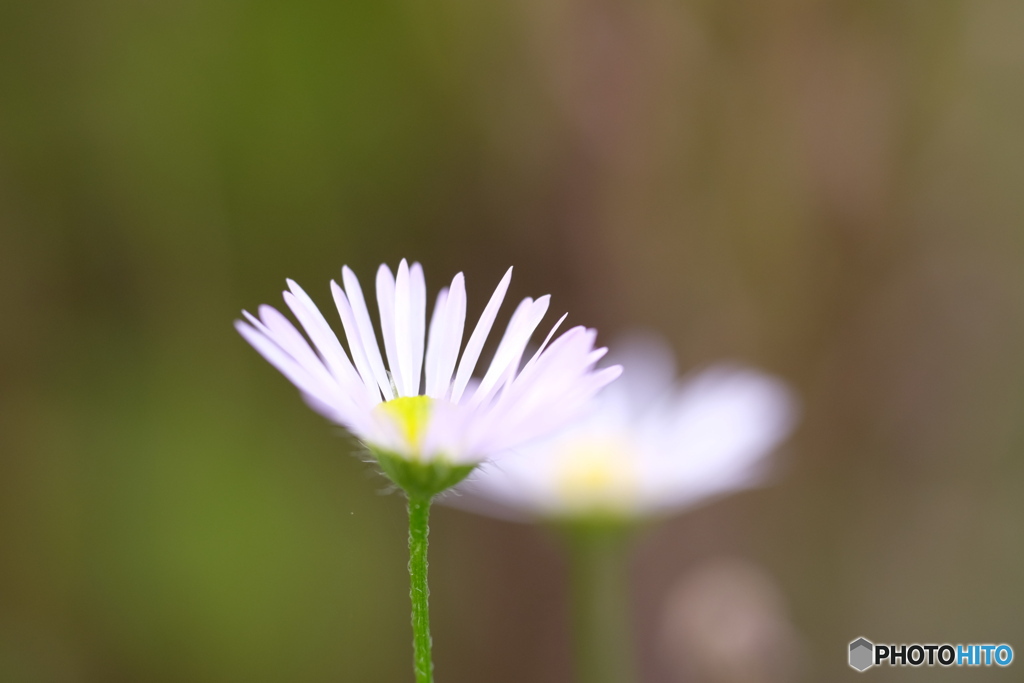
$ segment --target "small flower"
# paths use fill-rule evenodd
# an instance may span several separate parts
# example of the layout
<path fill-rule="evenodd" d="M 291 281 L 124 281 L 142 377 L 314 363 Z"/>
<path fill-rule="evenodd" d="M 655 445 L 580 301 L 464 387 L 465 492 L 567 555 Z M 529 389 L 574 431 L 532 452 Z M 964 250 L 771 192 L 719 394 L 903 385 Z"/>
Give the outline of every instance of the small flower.
<path fill-rule="evenodd" d="M 525 516 L 565 520 L 631 519 L 676 511 L 728 492 L 758 484 L 765 474 L 764 458 L 792 429 L 796 406 L 788 389 L 781 382 L 755 371 L 732 366 L 715 366 L 681 383 L 675 383 L 673 357 L 664 344 L 648 338 L 624 345 L 623 378 L 594 398 L 592 410 L 568 428 L 511 456 L 491 462 L 480 468 L 456 490 L 464 495 L 448 498 L 448 503 L 488 514 L 513 518 Z"/>
<path fill-rule="evenodd" d="M 596 331 L 577 326 L 550 341 L 565 316 L 556 323 L 540 347 L 522 364 L 525 349 L 548 308 L 550 297 L 526 298 L 517 306 L 482 379 L 471 379 L 510 282 L 511 268 L 504 274 L 462 350 L 466 311 L 465 279 L 461 272 L 437 296 L 428 330 L 426 324 L 426 287 L 421 264 L 402 261 L 395 276 L 386 264 L 377 269 L 376 292 L 384 350 L 382 355 L 360 283 L 348 266 L 341 269 L 344 288 L 332 280 L 331 289 L 346 337 L 347 352 L 312 299 L 291 279 L 283 296 L 309 340 L 282 314 L 268 305 L 259 306 L 259 318 L 247 313 L 235 326 L 245 339 L 296 386 L 313 409 L 346 428 L 370 448 L 387 474 L 408 492 L 428 497 L 454 484 L 486 458 L 553 431 L 575 416 L 598 390 L 619 375 L 620 368 L 593 369 L 607 349 L 594 349 Z"/>

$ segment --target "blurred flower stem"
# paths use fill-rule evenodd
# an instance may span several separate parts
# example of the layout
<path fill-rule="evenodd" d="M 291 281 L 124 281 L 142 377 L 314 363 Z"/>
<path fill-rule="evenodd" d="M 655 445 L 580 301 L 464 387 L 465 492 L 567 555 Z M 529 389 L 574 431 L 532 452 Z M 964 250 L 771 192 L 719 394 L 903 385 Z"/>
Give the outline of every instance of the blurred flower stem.
<path fill-rule="evenodd" d="M 628 625 L 628 587 L 626 567 L 629 534 L 622 524 L 593 521 L 571 523 L 567 528 L 570 553 L 574 643 L 578 683 L 635 683 L 631 630 Z"/>
<path fill-rule="evenodd" d="M 410 495 L 408 499 L 409 531 L 409 553 L 410 595 L 412 607 L 412 616 L 415 683 L 433 683 L 432 643 L 429 624 L 428 552 L 429 515 L 431 498 Z"/>

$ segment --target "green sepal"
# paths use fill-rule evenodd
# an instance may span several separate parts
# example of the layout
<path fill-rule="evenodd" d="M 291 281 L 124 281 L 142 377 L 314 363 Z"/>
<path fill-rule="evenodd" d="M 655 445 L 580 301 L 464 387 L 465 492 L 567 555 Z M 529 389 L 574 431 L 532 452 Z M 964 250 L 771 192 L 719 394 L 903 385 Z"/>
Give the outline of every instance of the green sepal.
<path fill-rule="evenodd" d="M 371 448 L 372 452 L 384 473 L 393 482 L 405 491 L 410 498 L 429 499 L 461 482 L 475 469 L 476 465 L 460 465 L 448 462 L 442 459 L 436 459 L 429 461 L 411 460 L 383 450 Z"/>

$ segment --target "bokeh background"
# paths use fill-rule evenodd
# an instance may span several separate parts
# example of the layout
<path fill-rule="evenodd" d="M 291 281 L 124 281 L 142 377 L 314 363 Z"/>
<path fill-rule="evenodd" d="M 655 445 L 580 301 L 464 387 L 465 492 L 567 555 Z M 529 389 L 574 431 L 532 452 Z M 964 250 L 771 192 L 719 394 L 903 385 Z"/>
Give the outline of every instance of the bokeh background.
<path fill-rule="evenodd" d="M 790 381 L 804 401 L 802 425 L 777 456 L 777 484 L 726 499 L 648 529 L 637 541 L 632 567 L 636 648 L 644 683 L 850 680 L 846 644 L 860 635 L 878 642 L 1007 642 L 1024 654 L 1024 118 L 1024 5 L 1017 0 L 507 0 L 200 1 L 40 0 L 0 5 L 0 680 L 21 683 L 410 681 L 404 506 L 352 452 L 352 442 L 302 404 L 292 387 L 240 340 L 230 325 L 241 308 L 279 302 L 285 276 L 297 279 L 323 304 L 342 263 L 364 275 L 406 256 L 424 262 L 431 291 L 465 270 L 473 317 L 508 264 L 516 267 L 512 296 L 553 293 L 555 310 L 601 330 L 604 342 L 637 325 L 661 330 L 675 346 L 684 370 L 727 358 L 755 364 Z M 432 531 L 433 616 L 439 680 L 450 682 L 570 681 L 563 554 L 547 531 L 438 509 Z M 977 670 L 880 670 L 873 680 L 976 680 Z"/>

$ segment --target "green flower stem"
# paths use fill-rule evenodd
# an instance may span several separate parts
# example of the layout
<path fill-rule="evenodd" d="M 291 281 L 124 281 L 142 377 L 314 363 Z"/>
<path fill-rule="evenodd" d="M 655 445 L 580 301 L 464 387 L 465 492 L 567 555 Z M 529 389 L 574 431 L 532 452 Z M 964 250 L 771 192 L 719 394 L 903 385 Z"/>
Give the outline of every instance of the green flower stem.
<path fill-rule="evenodd" d="M 628 624 L 628 588 L 626 567 L 627 535 L 624 529 L 612 526 L 576 524 L 569 528 L 569 544 L 571 555 L 573 621 L 578 683 L 635 683 L 631 630 Z"/>
<path fill-rule="evenodd" d="M 431 650 L 432 644 L 429 625 L 429 600 L 427 552 L 428 548 L 428 526 L 431 497 L 408 496 L 409 531 L 409 551 L 410 595 L 412 606 L 412 617 L 415 683 L 433 683 L 433 666 Z"/>
<path fill-rule="evenodd" d="M 442 458 L 425 461 L 370 447 L 385 475 L 405 492 L 408 500 L 410 597 L 412 606 L 412 616 L 415 683 L 433 683 L 432 643 L 429 628 L 428 547 L 428 528 L 430 505 L 434 496 L 456 485 L 470 474 L 476 465 L 459 465 Z M 417 396 L 391 400 L 391 410 L 410 423 L 406 425 L 412 434 L 419 428 L 417 421 L 423 421 L 428 406 L 411 400 Z"/>

